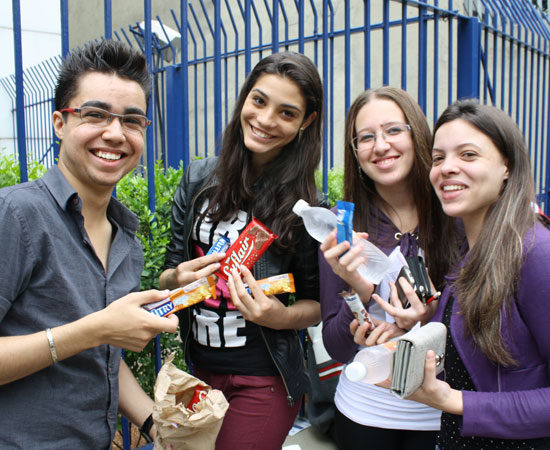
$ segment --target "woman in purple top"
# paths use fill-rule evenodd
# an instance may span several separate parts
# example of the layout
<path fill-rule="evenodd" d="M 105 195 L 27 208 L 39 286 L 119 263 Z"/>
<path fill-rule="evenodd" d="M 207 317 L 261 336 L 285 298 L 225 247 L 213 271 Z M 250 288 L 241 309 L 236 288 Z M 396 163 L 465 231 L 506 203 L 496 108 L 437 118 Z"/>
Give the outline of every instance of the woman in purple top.
<path fill-rule="evenodd" d="M 345 143 L 345 200 L 355 202 L 354 229 L 368 233 L 368 238 L 387 254 L 398 259 L 407 256 L 424 255 L 436 286 L 441 288 L 457 245 L 440 236 L 452 235 L 454 224 L 443 212 L 429 181 L 431 134 L 423 112 L 415 101 L 402 89 L 384 87 L 363 92 L 351 106 L 346 119 Z M 335 397 L 336 408 L 335 437 L 339 448 L 398 449 L 434 449 L 436 432 L 441 424 L 439 411 L 411 401 L 398 399 L 382 387 L 352 382 L 341 374 Z M 375 286 L 365 281 L 356 271 L 360 244 L 352 247 L 346 242 L 336 245 L 334 232 L 322 245 L 319 258 L 321 287 L 321 305 L 323 320 L 323 341 L 330 355 L 341 362 L 349 362 L 361 346 L 375 343 L 389 332 L 395 331 L 395 326 L 389 323 L 382 309 L 373 302 L 369 303 Z M 357 322 L 339 293 L 352 288 L 357 292 L 379 325 L 371 331 L 367 323 L 362 325 L 354 335 L 350 331 L 350 322 L 355 332 Z M 388 297 L 388 281 L 384 280 L 377 289 L 378 294 Z"/>
<path fill-rule="evenodd" d="M 445 382 L 436 378 L 433 351 L 427 353 L 424 384 L 411 398 L 443 411 L 442 426 L 438 439 L 439 449 L 549 449 L 550 443 L 550 281 L 548 274 L 550 263 L 550 231 L 540 224 L 532 207 L 535 196 L 529 158 L 520 132 L 511 118 L 498 109 L 469 100 L 457 102 L 446 109 L 435 125 L 430 178 L 446 214 L 462 219 L 467 239 L 462 262 L 449 278 L 438 308 L 432 320 L 444 322 L 449 329 L 445 362 Z M 420 303 L 412 291 L 408 290 L 410 302 Z M 386 309 L 400 317 L 395 296 L 392 301 L 397 311 Z"/>

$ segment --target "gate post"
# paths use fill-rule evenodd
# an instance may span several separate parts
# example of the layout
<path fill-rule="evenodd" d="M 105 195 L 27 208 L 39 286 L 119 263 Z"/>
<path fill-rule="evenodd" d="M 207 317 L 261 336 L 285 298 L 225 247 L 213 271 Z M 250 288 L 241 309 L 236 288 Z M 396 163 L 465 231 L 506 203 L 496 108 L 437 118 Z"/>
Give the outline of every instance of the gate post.
<path fill-rule="evenodd" d="M 481 30 L 479 21 L 476 17 L 458 19 L 457 38 L 457 98 L 479 98 L 480 94 L 480 75 L 481 53 Z"/>
<path fill-rule="evenodd" d="M 183 61 L 180 66 L 169 66 L 165 68 L 166 84 L 166 90 L 171 94 L 167 96 L 166 107 L 166 119 L 167 141 L 165 160 L 165 166 L 172 167 L 177 169 L 183 160 L 183 167 L 186 168 L 189 162 L 189 143 L 183 126 L 184 120 L 184 110 L 185 104 L 183 100 L 182 89 L 182 68 L 187 67 Z"/>

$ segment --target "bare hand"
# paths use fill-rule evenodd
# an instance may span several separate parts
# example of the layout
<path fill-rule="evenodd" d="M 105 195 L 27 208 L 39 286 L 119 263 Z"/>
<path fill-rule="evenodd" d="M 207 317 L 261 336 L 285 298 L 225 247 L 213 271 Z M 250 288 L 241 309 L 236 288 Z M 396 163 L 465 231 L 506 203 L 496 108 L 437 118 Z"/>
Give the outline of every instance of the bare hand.
<path fill-rule="evenodd" d="M 407 308 L 404 308 L 398 296 L 396 287 L 394 283 L 390 281 L 390 302 L 388 303 L 375 293 L 372 297 L 384 311 L 393 316 L 399 328 L 410 330 L 417 322 L 426 323 L 434 315 L 438 302 L 433 300 L 430 304 L 426 305 L 419 299 L 414 290 L 405 278 L 401 277 L 396 281 L 399 282 L 411 306 Z M 432 291 L 436 290 L 432 286 Z"/>
<path fill-rule="evenodd" d="M 376 326 L 373 328 L 366 322 L 359 326 L 357 319 L 354 319 L 350 324 L 350 331 L 354 336 L 354 342 L 359 345 L 364 346 L 372 346 L 382 344 L 396 337 L 403 335 L 407 331 L 398 327 L 396 324 L 382 321 L 373 320 Z"/>
<path fill-rule="evenodd" d="M 361 299 L 369 299 L 374 291 L 374 285 L 360 275 L 357 269 L 363 264 L 367 262 L 363 256 L 360 256 L 363 249 L 363 245 L 357 242 L 360 238 L 367 239 L 368 233 L 354 233 L 354 243 L 357 244 L 353 246 L 347 241 L 337 244 L 335 229 L 325 240 L 320 247 L 327 262 L 333 271 L 338 276 L 357 292 Z"/>
<path fill-rule="evenodd" d="M 191 283 L 195 281 L 213 274 L 220 268 L 220 261 L 225 257 L 225 253 L 222 252 L 200 257 L 181 263 L 174 269 L 168 269 L 164 271 L 159 280 L 160 287 L 166 287 L 170 289 L 174 289 Z"/>
<path fill-rule="evenodd" d="M 260 325 L 275 329 L 283 329 L 287 328 L 287 309 L 285 305 L 279 301 L 277 297 L 273 296 L 266 296 L 261 289 L 249 269 L 244 266 L 240 266 L 241 272 L 253 295 L 250 295 L 246 290 L 242 279 L 236 269 L 232 269 L 232 275 L 229 279 L 228 285 L 233 303 L 242 314 L 245 319 Z"/>
<path fill-rule="evenodd" d="M 94 327 L 99 334 L 100 344 L 108 344 L 134 351 L 141 351 L 153 337 L 162 332 L 176 332 L 178 328 L 178 318 L 174 314 L 166 317 L 159 317 L 142 309 L 141 305 L 162 300 L 168 297 L 169 291 L 148 290 L 141 292 L 131 293 L 113 302 L 104 309 L 90 315 L 93 320 L 98 320 Z"/>
<path fill-rule="evenodd" d="M 436 376 L 436 367 L 435 354 L 431 349 L 426 353 L 424 380 L 422 386 L 407 399 L 413 400 L 453 414 L 463 415 L 463 407 L 462 392 L 451 388 L 448 383 L 438 379 Z"/>

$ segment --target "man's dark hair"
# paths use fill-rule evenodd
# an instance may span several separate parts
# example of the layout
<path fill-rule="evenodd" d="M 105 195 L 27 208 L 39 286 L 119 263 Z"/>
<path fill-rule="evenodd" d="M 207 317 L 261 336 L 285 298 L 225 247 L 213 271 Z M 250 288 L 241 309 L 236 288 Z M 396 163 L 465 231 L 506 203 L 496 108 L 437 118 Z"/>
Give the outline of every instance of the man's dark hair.
<path fill-rule="evenodd" d="M 106 40 L 99 42 L 94 42 L 86 45 L 82 48 L 75 49 L 66 56 L 61 65 L 55 92 L 55 109 L 59 110 L 68 107 L 70 101 L 76 94 L 78 90 L 80 77 L 84 74 L 92 72 L 115 75 L 121 78 L 137 82 L 141 87 L 148 103 L 151 90 L 151 81 L 150 76 L 144 55 L 123 42 L 114 40 Z"/>

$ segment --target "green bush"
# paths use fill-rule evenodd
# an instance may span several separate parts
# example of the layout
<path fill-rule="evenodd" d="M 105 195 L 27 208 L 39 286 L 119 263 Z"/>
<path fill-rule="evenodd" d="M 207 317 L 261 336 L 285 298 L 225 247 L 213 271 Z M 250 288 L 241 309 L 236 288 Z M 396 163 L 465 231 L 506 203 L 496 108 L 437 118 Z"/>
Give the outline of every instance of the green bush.
<path fill-rule="evenodd" d="M 0 155 L 0 188 L 20 183 L 20 169 L 19 162 L 11 155 Z M 47 169 L 41 164 L 35 161 L 33 161 L 27 164 L 28 181 L 38 178 L 44 174 Z"/>
<path fill-rule="evenodd" d="M 176 188 L 183 174 L 183 168 L 180 164 L 179 169 L 169 168 L 164 170 L 162 162 L 157 162 L 155 169 L 155 198 L 156 210 L 153 214 L 148 207 L 147 172 L 145 168 L 142 173 L 134 171 L 125 176 L 117 185 L 116 194 L 118 199 L 137 215 L 140 223 L 137 235 L 142 244 L 145 264 L 141 279 L 141 290 L 158 289 L 158 280 L 163 268 L 165 251 L 170 239 L 170 221 L 172 200 Z M 154 341 L 151 341 L 142 352 L 125 351 L 125 360 L 143 388 L 148 394 L 152 395 L 156 376 L 154 360 Z M 175 353 L 174 364 L 183 370 L 187 369 L 183 356 L 181 342 L 177 334 L 167 333 L 161 333 L 162 360 L 171 353 Z"/>
<path fill-rule="evenodd" d="M 335 206 L 337 201 L 343 199 L 344 193 L 344 172 L 343 168 L 335 167 L 336 168 L 329 169 L 327 179 L 328 177 L 328 187 L 327 198 L 329 202 L 331 207 Z M 320 191 L 323 191 L 323 183 L 322 172 L 318 170 L 315 174 L 315 178 L 317 186 Z"/>

